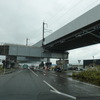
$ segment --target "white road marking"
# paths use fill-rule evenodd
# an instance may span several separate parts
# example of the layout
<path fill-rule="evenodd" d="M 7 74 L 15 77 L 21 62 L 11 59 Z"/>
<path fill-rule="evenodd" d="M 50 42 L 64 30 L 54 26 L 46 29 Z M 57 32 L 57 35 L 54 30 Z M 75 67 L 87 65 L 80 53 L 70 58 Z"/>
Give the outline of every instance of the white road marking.
<path fill-rule="evenodd" d="M 60 76 L 60 77 L 65 79 L 67 78 L 61 75 Z"/>
<path fill-rule="evenodd" d="M 46 71 L 42 71 L 45 73 L 46 73 Z"/>
<path fill-rule="evenodd" d="M 30 69 L 31 72 L 38 77 L 38 76 L 35 72 Z"/>
<path fill-rule="evenodd" d="M 47 74 L 42 74 L 45 76 Z"/>
<path fill-rule="evenodd" d="M 52 86 L 44 80 L 42 81 L 46 84 L 56 92 L 58 92 L 58 90 L 57 90 Z"/>
<path fill-rule="evenodd" d="M 49 91 L 51 91 L 51 92 L 59 94 L 73 99 L 76 100 L 76 97 L 70 95 L 60 92 L 52 86 L 47 82 L 44 80 L 42 81 L 51 88 L 53 89 Z"/>
<path fill-rule="evenodd" d="M 58 92 L 53 91 L 55 90 L 49 90 L 54 93 L 55 93 L 68 97 L 73 99 L 76 100 L 76 97 L 63 93 L 58 91 Z"/>
<path fill-rule="evenodd" d="M 56 74 L 52 74 L 54 76 L 58 76 Z"/>

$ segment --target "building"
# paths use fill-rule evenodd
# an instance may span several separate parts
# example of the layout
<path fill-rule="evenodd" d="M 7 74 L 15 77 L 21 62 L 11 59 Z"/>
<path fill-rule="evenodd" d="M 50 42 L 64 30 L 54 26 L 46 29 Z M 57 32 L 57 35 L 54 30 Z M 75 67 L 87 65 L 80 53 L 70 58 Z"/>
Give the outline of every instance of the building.
<path fill-rule="evenodd" d="M 100 59 L 92 59 L 88 60 L 83 60 L 83 67 L 85 67 L 83 68 L 90 67 L 100 66 Z"/>

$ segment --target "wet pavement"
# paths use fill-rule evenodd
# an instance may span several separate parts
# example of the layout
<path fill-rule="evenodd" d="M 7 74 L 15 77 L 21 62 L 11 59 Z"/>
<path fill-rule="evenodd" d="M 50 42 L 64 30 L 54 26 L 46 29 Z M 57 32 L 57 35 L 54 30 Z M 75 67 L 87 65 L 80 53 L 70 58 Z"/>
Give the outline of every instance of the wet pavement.
<path fill-rule="evenodd" d="M 66 76 L 69 74 L 71 74 L 71 72 L 55 72 L 53 71 L 37 70 L 34 71 L 25 69 L 24 70 L 16 71 L 16 72 L 5 75 L 1 75 L 0 78 L 0 100 L 76 100 L 100 100 L 100 87 L 94 85 L 88 84 L 78 81 L 72 79 Z"/>

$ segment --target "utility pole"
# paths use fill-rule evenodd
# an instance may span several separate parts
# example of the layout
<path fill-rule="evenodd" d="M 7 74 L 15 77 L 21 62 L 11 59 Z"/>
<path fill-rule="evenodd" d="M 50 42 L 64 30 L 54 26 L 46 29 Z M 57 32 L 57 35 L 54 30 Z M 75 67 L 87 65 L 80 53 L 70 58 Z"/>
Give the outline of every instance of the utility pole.
<path fill-rule="evenodd" d="M 44 34 L 45 32 L 49 32 L 53 30 L 45 29 L 45 24 L 48 28 L 48 24 L 43 22 L 43 26 L 42 39 L 42 46 L 44 46 L 44 43 L 45 39 Z"/>
<path fill-rule="evenodd" d="M 46 23 L 43 22 L 43 33 L 42 42 L 42 46 L 44 46 L 44 40 L 45 42 L 44 33 L 44 27 Z"/>
<path fill-rule="evenodd" d="M 28 46 L 28 40 L 30 39 L 26 38 L 26 46 Z"/>

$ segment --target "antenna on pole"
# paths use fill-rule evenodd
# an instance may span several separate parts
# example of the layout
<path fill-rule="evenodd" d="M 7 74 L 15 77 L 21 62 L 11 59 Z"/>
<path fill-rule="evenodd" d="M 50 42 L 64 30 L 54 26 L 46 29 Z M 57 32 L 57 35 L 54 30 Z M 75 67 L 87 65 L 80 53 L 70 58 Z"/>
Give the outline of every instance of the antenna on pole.
<path fill-rule="evenodd" d="M 42 39 L 42 48 L 44 46 L 45 36 L 44 38 L 44 33 L 47 32 L 51 32 L 53 30 L 45 29 L 45 24 L 48 28 L 48 24 L 43 21 L 43 31 L 42 36 L 43 34 Z"/>
<path fill-rule="evenodd" d="M 44 46 L 44 42 L 45 40 L 44 36 L 45 30 L 45 25 L 47 25 L 47 23 L 44 23 L 44 20 L 43 22 L 43 31 L 42 36 L 43 34 L 42 39 L 42 46 Z"/>

